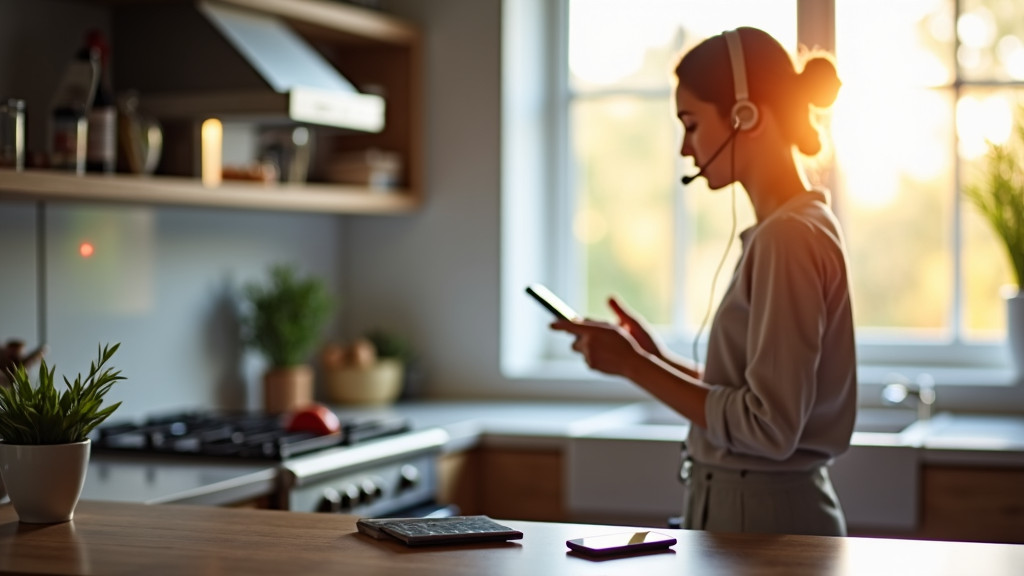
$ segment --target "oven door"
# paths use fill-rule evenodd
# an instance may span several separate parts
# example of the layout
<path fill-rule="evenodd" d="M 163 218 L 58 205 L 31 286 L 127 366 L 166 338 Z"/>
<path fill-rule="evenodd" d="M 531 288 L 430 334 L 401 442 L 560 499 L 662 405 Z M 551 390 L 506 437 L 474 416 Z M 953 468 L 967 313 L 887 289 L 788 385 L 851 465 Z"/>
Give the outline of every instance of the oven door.
<path fill-rule="evenodd" d="M 437 504 L 438 490 L 437 461 L 449 436 L 442 429 L 426 429 L 364 442 L 356 445 L 336 448 L 286 460 L 282 465 L 280 493 L 285 501 L 281 507 L 292 511 L 345 513 L 368 517 L 426 516 L 433 514 L 449 514 L 458 510 Z"/>

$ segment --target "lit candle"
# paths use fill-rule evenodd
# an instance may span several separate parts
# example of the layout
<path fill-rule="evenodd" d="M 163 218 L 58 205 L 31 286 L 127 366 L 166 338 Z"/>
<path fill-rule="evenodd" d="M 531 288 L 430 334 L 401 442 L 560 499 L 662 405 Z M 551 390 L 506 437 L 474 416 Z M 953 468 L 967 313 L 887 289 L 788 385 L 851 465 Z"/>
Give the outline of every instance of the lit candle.
<path fill-rule="evenodd" d="M 222 179 L 222 153 L 223 131 L 221 122 L 215 118 L 211 118 L 204 121 L 201 128 L 201 169 L 202 181 L 205 186 L 218 186 Z"/>

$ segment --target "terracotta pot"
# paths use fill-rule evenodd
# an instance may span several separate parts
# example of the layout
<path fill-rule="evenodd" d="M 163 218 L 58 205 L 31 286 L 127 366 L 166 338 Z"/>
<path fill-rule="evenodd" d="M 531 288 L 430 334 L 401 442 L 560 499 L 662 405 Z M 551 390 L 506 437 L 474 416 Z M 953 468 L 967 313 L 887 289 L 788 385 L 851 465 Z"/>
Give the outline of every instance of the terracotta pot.
<path fill-rule="evenodd" d="M 0 470 L 13 506 L 21 522 L 28 523 L 55 523 L 66 522 L 72 519 L 85 482 L 91 447 L 91 440 L 76 443 L 49 445 L 17 445 L 0 443 Z"/>
<path fill-rule="evenodd" d="M 309 405 L 313 403 L 314 379 L 314 371 L 310 365 L 299 365 L 298 366 L 280 367 L 271 368 L 265 372 L 263 380 L 263 391 L 264 409 L 271 414 L 290 412 Z"/>

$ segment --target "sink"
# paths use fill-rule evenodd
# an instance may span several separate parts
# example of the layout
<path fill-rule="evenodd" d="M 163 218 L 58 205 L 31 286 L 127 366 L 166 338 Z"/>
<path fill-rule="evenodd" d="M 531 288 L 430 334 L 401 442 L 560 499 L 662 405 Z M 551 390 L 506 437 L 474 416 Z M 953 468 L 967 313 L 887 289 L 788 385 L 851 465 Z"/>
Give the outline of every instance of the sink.
<path fill-rule="evenodd" d="M 917 421 L 917 414 L 913 410 L 889 408 L 863 408 L 858 410 L 854 428 L 854 432 L 885 433 L 901 433 Z"/>
<path fill-rule="evenodd" d="M 916 431 L 923 441 L 923 445 L 928 448 L 984 450 L 1024 451 L 1024 416 L 1016 415 L 993 415 L 957 414 L 945 412 L 937 415 L 929 421 L 916 423 L 903 434 Z"/>

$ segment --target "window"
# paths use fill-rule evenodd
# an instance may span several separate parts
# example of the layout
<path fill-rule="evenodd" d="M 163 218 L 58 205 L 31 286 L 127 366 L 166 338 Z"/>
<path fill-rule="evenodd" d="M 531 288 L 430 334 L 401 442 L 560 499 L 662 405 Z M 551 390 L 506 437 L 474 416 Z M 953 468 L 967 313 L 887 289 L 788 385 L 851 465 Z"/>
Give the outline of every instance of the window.
<path fill-rule="evenodd" d="M 707 311 L 716 306 L 740 247 L 734 242 L 712 295 L 712 277 L 727 245 L 732 221 L 730 191 L 708 192 L 701 178 L 683 190 L 678 177 L 695 169 L 677 156 L 682 132 L 674 118 L 672 69 L 680 53 L 709 35 L 744 24 L 763 28 L 793 50 L 801 43 L 834 49 L 843 89 L 828 119 L 832 140 L 810 169 L 813 183 L 829 187 L 848 240 L 860 358 L 865 365 L 908 366 L 1004 367 L 1005 318 L 999 287 L 1011 281 L 1008 264 L 990 229 L 959 195 L 963 185 L 972 179 L 988 140 L 1005 140 L 1013 113 L 1024 100 L 1024 6 L 1014 0 L 841 0 L 827 1 L 603 0 L 564 0 L 554 26 L 553 44 L 564 48 L 567 64 L 554 75 L 551 118 L 553 152 L 546 245 L 555 249 L 544 271 L 550 285 L 588 315 L 607 318 L 606 295 L 616 293 L 646 317 L 682 352 L 690 344 Z M 754 222 L 743 190 L 737 190 L 738 230 Z M 557 342 L 552 353 L 568 353 L 563 341 Z"/>
<path fill-rule="evenodd" d="M 1024 102 L 1024 6 L 1000 0 L 920 0 L 901 2 L 835 0 L 836 59 L 844 86 L 833 115 L 837 196 L 842 199 L 842 216 L 849 243 L 858 334 L 868 361 L 991 366 L 1007 363 L 1001 354 L 1006 328 L 1000 287 L 1012 281 L 1008 263 L 991 230 L 959 192 L 976 177 L 989 141 L 1006 142 L 1017 101 Z M 869 38 L 887 38 L 884 47 Z"/>

